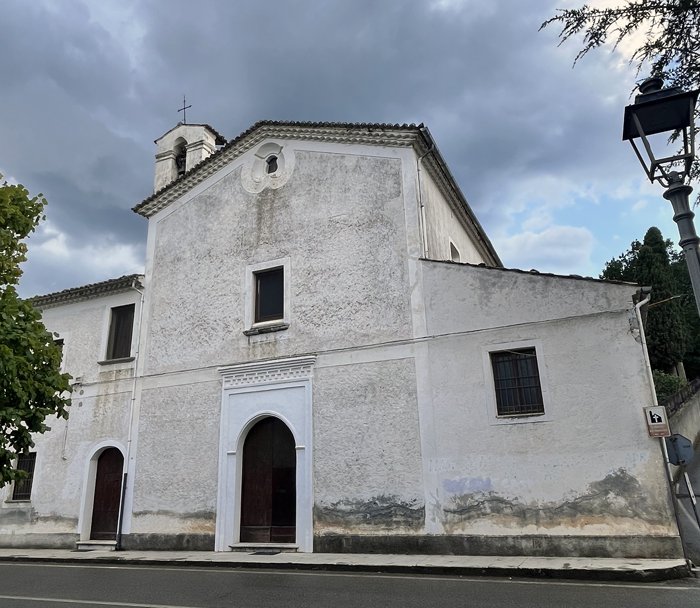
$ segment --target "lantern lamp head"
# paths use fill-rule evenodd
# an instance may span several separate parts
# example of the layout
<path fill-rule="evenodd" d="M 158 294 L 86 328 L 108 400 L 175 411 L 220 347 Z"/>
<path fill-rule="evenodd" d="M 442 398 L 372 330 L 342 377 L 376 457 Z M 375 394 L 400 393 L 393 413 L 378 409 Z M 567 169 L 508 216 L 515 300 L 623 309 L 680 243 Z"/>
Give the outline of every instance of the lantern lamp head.
<path fill-rule="evenodd" d="M 659 77 L 653 77 L 646 80 L 639 85 L 640 94 L 636 96 L 634 104 L 625 108 L 623 131 L 623 139 L 630 142 L 650 181 L 658 181 L 667 187 L 671 181 L 683 180 L 688 176 L 694 157 L 694 118 L 695 106 L 700 90 L 685 92 L 678 87 L 663 88 L 663 80 Z M 676 132 L 683 143 L 683 149 L 676 154 L 656 159 L 648 137 L 665 132 L 670 137 Z M 637 144 L 637 140 L 642 142 L 642 151 Z"/>

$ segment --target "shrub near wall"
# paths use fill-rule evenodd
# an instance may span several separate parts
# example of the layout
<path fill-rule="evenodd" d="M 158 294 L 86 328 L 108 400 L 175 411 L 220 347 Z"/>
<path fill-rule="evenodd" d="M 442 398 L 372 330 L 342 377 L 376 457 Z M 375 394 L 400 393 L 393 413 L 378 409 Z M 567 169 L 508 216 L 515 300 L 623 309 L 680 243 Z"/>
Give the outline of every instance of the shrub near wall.
<path fill-rule="evenodd" d="M 687 381 L 676 375 L 666 373 L 658 370 L 653 370 L 653 376 L 657 399 L 659 404 L 662 405 L 687 385 Z"/>

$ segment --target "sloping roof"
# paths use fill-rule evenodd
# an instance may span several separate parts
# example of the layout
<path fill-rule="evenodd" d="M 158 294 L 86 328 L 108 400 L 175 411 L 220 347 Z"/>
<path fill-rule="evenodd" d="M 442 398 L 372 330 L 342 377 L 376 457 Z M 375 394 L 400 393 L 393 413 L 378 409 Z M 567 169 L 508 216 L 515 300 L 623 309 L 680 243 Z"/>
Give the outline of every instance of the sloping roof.
<path fill-rule="evenodd" d="M 57 305 L 64 304 L 117 293 L 129 290 L 134 286 L 142 287 L 143 275 L 137 274 L 132 274 L 113 279 L 64 290 L 44 295 L 38 295 L 28 299 L 37 308 L 46 308 Z"/>
<path fill-rule="evenodd" d="M 224 137 L 216 130 L 210 125 L 205 123 L 185 123 L 179 122 L 178 124 L 169 130 L 154 141 L 156 144 L 162 139 L 169 133 L 181 125 L 205 127 L 207 129 L 214 135 L 216 145 L 225 145 L 227 142 L 226 138 Z"/>
<path fill-rule="evenodd" d="M 544 272 L 541 272 L 535 269 L 527 270 L 512 268 L 506 268 L 502 266 L 492 266 L 482 263 L 478 264 L 461 262 L 456 262 L 449 260 L 438 260 L 425 258 L 421 258 L 421 261 L 458 266 L 464 266 L 482 269 L 492 270 L 496 270 L 507 273 L 514 273 L 561 279 L 566 279 L 589 282 L 640 287 L 638 283 L 617 280 L 603 279 L 572 274 L 568 275 Z"/>
<path fill-rule="evenodd" d="M 343 143 L 363 143 L 379 145 L 391 144 L 409 146 L 423 125 L 367 123 L 305 122 L 263 120 L 257 122 L 234 138 L 223 147 L 135 206 L 133 211 L 147 217 L 153 214 L 221 168 L 267 137 L 307 139 Z M 407 136 L 397 136 L 397 132 L 405 132 Z M 393 135 L 387 143 L 387 134 Z"/>
<path fill-rule="evenodd" d="M 456 201 L 459 208 L 466 215 L 472 236 L 484 255 L 498 266 L 501 262 L 493 246 L 473 213 L 438 149 L 428 129 L 422 124 L 351 123 L 335 122 L 307 122 L 262 120 L 256 123 L 231 140 L 216 152 L 152 195 L 133 207 L 133 211 L 145 217 L 149 217 L 163 209 L 210 176 L 266 138 L 311 140 L 338 143 L 404 147 L 413 147 L 425 167 L 446 195 Z"/>

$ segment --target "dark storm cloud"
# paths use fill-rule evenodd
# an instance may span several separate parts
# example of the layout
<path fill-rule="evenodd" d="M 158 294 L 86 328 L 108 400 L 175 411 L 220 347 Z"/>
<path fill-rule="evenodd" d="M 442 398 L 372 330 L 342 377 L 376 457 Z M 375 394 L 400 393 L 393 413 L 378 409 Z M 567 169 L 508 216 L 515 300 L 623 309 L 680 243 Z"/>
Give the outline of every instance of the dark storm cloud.
<path fill-rule="evenodd" d="M 144 186 L 136 186 L 134 176 L 143 180 L 150 172 L 138 158 L 148 147 L 147 142 L 139 142 L 137 146 L 116 130 L 132 116 L 138 121 L 137 104 L 127 100 L 129 72 L 120 48 L 104 29 L 88 21 L 88 13 L 78 5 L 66 2 L 59 5 L 60 10 L 48 10 L 34 3 L 11 3 L 10 10 L 2 11 L 6 30 L 0 43 L 0 81 L 4 85 L 0 93 L 3 107 L 0 129 L 3 145 L 0 167 L 35 190 L 53 191 L 52 210 L 60 206 L 72 208 L 75 191 L 90 192 L 94 195 L 90 206 L 97 211 L 115 205 L 114 199 L 141 196 Z M 87 208 L 77 207 L 78 213 L 90 213 Z M 97 221 L 93 228 L 100 230 Z"/>
<path fill-rule="evenodd" d="M 537 33 L 538 26 L 553 10 L 548 0 L 523 5 L 515 0 L 450 2 L 391 0 L 248 2 L 176 1 L 160 2 L 26 2 L 11 0 L 3 9 L 3 36 L 0 40 L 0 170 L 48 196 L 50 226 L 66 236 L 67 248 L 137 243 L 142 256 L 145 223 L 128 210 L 152 191 L 154 139 L 174 125 L 181 116 L 176 111 L 184 92 L 193 106 L 187 113 L 189 122 L 207 122 L 230 138 L 262 118 L 317 121 L 426 122 L 486 230 L 497 232 L 510 224 L 524 202 L 518 196 L 522 181 L 559 176 L 567 180 L 612 179 L 624 154 L 619 151 L 617 121 L 631 84 L 615 82 L 614 57 L 603 54 L 571 71 L 573 49 L 557 49 L 554 32 Z M 546 191 L 540 204 L 547 205 L 554 195 Z"/>
<path fill-rule="evenodd" d="M 132 213 L 126 213 L 121 204 L 123 200 L 117 191 L 112 193 L 81 188 L 80 183 L 68 180 L 60 175 L 55 174 L 29 173 L 30 181 L 43 184 L 43 192 L 49 201 L 54 200 L 67 202 L 68 204 L 49 206 L 51 223 L 63 232 L 84 242 L 107 239 L 132 244 L 139 244 L 144 241 L 146 234 L 146 221 Z M 99 236 L 94 235 L 95 227 L 99 227 Z M 114 179 L 111 183 L 118 183 L 118 179 Z"/>

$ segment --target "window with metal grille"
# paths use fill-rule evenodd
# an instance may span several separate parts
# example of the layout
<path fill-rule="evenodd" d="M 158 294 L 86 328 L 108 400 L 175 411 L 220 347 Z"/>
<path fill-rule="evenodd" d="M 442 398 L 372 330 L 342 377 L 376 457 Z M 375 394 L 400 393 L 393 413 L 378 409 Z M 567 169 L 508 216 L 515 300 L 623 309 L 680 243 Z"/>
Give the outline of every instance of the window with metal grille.
<path fill-rule="evenodd" d="M 284 273 L 283 266 L 255 273 L 255 314 L 254 323 L 284 319 Z"/>
<path fill-rule="evenodd" d="M 130 304 L 123 306 L 115 307 L 111 309 L 111 318 L 107 351 L 106 360 L 125 358 L 130 357 L 135 304 Z"/>
<path fill-rule="evenodd" d="M 30 500 L 36 456 L 35 451 L 18 455 L 17 469 L 27 473 L 27 477 L 19 480 L 15 481 L 12 496 L 12 500 L 22 501 L 26 501 Z"/>
<path fill-rule="evenodd" d="M 497 405 L 497 415 L 502 416 L 511 416 L 544 414 L 544 407 L 535 348 L 519 349 L 490 353 L 494 379 Z"/>

